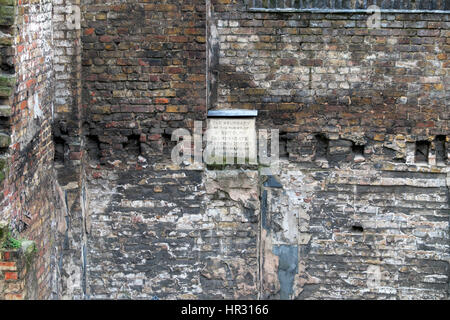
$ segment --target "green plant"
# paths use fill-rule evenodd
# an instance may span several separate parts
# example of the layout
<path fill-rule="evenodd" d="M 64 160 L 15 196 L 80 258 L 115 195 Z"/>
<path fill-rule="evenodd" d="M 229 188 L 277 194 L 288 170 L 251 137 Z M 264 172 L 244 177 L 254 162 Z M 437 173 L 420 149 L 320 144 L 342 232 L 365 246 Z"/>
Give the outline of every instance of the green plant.
<path fill-rule="evenodd" d="M 2 242 L 2 247 L 6 249 L 20 249 L 22 246 L 22 241 L 14 238 L 14 236 L 13 238 L 10 231 L 3 244 Z"/>

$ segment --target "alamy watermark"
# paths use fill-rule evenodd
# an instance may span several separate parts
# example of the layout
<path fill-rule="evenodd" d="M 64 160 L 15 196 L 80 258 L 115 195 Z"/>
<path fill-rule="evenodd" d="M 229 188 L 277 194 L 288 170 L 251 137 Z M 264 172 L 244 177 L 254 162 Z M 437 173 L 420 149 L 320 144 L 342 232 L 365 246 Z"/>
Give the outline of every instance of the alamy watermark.
<path fill-rule="evenodd" d="M 372 5 L 368 7 L 367 12 L 368 14 L 372 14 L 371 15 L 367 20 L 367 27 L 370 29 L 380 29 L 381 27 L 381 8 L 376 5 Z"/>
<path fill-rule="evenodd" d="M 80 30 L 81 28 L 81 10 L 79 6 L 77 5 L 71 4 L 67 6 L 67 10 L 66 15 L 67 13 L 66 19 L 66 23 L 69 30 Z"/>

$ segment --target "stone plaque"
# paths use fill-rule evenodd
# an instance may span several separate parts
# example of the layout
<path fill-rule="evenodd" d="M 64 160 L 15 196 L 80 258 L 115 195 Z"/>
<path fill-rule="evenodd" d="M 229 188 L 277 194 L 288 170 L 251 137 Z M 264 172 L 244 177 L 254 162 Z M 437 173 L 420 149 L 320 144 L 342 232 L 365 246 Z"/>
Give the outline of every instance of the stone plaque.
<path fill-rule="evenodd" d="M 208 118 L 207 144 L 207 148 L 209 163 L 224 164 L 257 164 L 257 142 L 255 118 Z"/>

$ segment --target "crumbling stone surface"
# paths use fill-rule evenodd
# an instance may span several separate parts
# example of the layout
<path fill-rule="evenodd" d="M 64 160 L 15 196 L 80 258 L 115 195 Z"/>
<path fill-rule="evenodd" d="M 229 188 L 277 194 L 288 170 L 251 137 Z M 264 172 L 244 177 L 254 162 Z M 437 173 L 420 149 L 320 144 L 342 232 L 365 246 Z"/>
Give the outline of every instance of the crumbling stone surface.
<path fill-rule="evenodd" d="M 259 213 L 260 209 L 258 191 L 259 180 L 257 171 L 224 170 L 226 171 L 207 171 L 205 179 L 206 197 L 206 208 L 203 214 L 203 219 L 209 227 L 202 235 L 202 249 L 206 251 L 204 257 L 206 265 L 201 274 L 202 283 L 205 293 L 202 297 L 216 299 L 254 299 L 258 297 L 259 291 L 258 233 Z"/>
<path fill-rule="evenodd" d="M 5 179 L 2 183 L 2 197 L 0 203 L 2 219 L 7 220 L 14 234 L 22 239 L 30 239 L 36 242 L 37 255 L 29 269 L 33 269 L 36 285 L 28 289 L 27 297 L 44 299 L 52 296 L 57 290 L 58 279 L 54 272 L 57 267 L 56 257 L 60 249 L 60 240 L 56 225 L 63 213 L 64 203 L 57 190 L 56 175 L 53 168 L 53 152 L 51 132 L 52 108 L 54 96 L 53 88 L 54 84 L 52 29 L 52 18 L 53 4 L 51 0 L 33 1 L 8 1 L 1 1 L 2 23 L 2 45 L 9 46 L 6 49 L 2 47 L 1 73 L 10 75 L 6 79 L 11 90 L 8 97 L 2 95 L 1 131 L 10 135 L 9 143 L 1 146 L 2 168 Z M 11 19 L 7 19 L 9 29 L 6 29 L 3 15 L 7 11 Z"/>
<path fill-rule="evenodd" d="M 263 187 L 266 196 L 261 199 L 267 204 L 262 206 L 263 235 L 262 240 L 270 245 L 263 245 L 263 257 L 273 263 L 265 263 L 266 281 L 263 293 L 266 298 L 321 299 L 448 299 L 449 238 L 447 170 L 422 172 L 399 172 L 399 168 L 385 168 L 381 170 L 370 168 L 350 170 L 334 169 L 311 170 L 300 165 L 285 162 L 278 178 L 283 188 Z M 282 260 L 292 256 L 292 252 L 297 253 L 297 260 L 283 269 Z"/>
<path fill-rule="evenodd" d="M 202 217 L 204 190 L 202 173 L 198 171 L 168 171 L 134 170 L 115 172 L 93 170 L 90 182 L 91 200 L 90 213 L 92 220 L 92 226 L 88 244 L 88 260 L 89 298 L 156 298 L 160 299 L 191 298 L 203 294 L 200 279 L 200 272 L 204 264 L 201 235 L 208 227 Z"/>
<path fill-rule="evenodd" d="M 230 299 L 245 298 L 256 298 L 258 294 L 258 278 L 257 243 L 259 203 L 257 189 L 257 172 L 205 172 L 194 170 L 141 170 L 123 171 L 93 170 L 90 181 L 92 226 L 89 241 L 88 270 L 89 298 L 150 298 L 167 299 L 226 298 Z M 243 196 L 238 199 L 231 198 L 232 190 L 241 186 L 241 182 L 246 185 L 240 191 Z"/>

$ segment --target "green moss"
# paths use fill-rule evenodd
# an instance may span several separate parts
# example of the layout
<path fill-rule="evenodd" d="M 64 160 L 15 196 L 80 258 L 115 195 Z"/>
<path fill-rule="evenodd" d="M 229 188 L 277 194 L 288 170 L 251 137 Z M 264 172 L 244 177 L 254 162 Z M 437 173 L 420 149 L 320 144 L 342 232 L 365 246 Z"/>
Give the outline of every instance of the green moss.
<path fill-rule="evenodd" d="M 1 4 L 3 5 L 0 5 L 0 25 L 13 25 L 14 23 L 14 6 L 10 5 L 5 5 Z M 5 2 L 9 2 L 7 1 L 2 1 Z M 4 4 L 9 4 L 10 3 L 6 3 Z"/>
<path fill-rule="evenodd" d="M 4 221 L 0 221 L 0 249 L 13 250 L 21 250 L 25 258 L 28 267 L 30 267 L 37 251 L 36 242 L 24 239 L 17 239 L 13 237 L 9 228 L 9 224 Z"/>
<path fill-rule="evenodd" d="M 9 147 L 9 146 L 11 142 L 11 138 L 10 136 L 6 134 L 0 133 L 0 148 L 4 148 Z"/>
<path fill-rule="evenodd" d="M 2 170 L 6 168 L 7 160 L 5 159 L 0 158 L 0 170 Z"/>
<path fill-rule="evenodd" d="M 13 92 L 11 87 L 0 86 L 0 97 L 7 97 L 11 96 L 12 92 Z"/>
<path fill-rule="evenodd" d="M 15 85 L 15 77 L 14 75 L 4 74 L 0 74 L 0 86 L 5 87 L 11 87 Z"/>
<path fill-rule="evenodd" d="M 15 0 L 0 0 L 0 5 L 10 6 L 14 6 L 15 4 Z"/>

